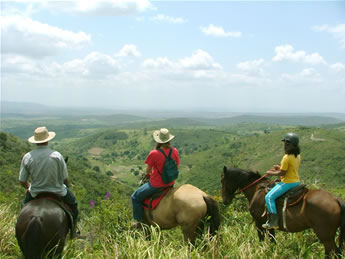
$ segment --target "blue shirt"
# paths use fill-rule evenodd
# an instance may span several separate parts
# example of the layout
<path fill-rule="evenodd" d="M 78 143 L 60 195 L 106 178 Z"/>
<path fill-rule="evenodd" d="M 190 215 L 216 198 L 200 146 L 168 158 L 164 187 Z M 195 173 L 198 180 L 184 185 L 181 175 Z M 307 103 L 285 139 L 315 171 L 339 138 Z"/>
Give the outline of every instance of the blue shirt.
<path fill-rule="evenodd" d="M 19 177 L 19 181 L 26 182 L 28 181 L 29 177 L 31 177 L 31 184 L 29 188 L 30 193 L 32 197 L 36 197 L 38 193 L 45 192 L 51 192 L 56 194 L 60 196 L 64 196 L 68 193 L 66 187 L 64 184 L 64 180 L 67 179 L 68 175 L 67 167 L 62 155 L 58 152 L 51 149 L 47 146 L 37 146 L 37 148 L 25 154 L 22 160 L 21 165 Z"/>

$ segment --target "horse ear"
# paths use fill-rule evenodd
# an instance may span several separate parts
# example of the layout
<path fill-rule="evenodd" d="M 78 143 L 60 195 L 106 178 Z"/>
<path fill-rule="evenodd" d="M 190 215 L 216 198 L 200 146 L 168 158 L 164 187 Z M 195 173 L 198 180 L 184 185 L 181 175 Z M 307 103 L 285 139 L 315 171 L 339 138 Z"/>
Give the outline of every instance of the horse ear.
<path fill-rule="evenodd" d="M 227 167 L 225 166 L 224 165 L 223 172 L 224 174 L 227 170 Z"/>

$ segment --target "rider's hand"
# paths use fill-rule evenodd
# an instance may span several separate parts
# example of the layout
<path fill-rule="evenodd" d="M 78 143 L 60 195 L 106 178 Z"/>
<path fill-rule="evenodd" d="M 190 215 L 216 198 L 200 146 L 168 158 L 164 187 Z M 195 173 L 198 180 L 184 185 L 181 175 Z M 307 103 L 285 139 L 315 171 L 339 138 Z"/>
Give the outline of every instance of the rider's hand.
<path fill-rule="evenodd" d="M 276 165 L 274 165 L 274 167 L 275 171 L 279 171 L 280 169 L 280 165 L 278 164 Z"/>
<path fill-rule="evenodd" d="M 268 176 L 272 176 L 276 175 L 274 170 L 270 169 L 270 170 L 266 172 L 267 177 Z"/>

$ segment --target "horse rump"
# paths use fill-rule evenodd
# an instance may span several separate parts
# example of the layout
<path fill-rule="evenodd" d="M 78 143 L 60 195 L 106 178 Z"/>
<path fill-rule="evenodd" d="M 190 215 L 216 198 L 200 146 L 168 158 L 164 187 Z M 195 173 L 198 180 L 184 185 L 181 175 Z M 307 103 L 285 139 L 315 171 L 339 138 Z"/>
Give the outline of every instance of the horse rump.
<path fill-rule="evenodd" d="M 42 257 L 44 248 L 42 245 L 41 238 L 42 223 L 40 217 L 33 216 L 30 220 L 24 233 L 20 236 L 16 235 L 17 239 L 25 258 L 28 259 L 37 259 Z"/>
<path fill-rule="evenodd" d="M 210 196 L 203 196 L 203 198 L 207 206 L 207 220 L 209 224 L 209 231 L 210 235 L 215 235 L 220 226 L 221 218 L 219 209 L 218 202 Z"/>

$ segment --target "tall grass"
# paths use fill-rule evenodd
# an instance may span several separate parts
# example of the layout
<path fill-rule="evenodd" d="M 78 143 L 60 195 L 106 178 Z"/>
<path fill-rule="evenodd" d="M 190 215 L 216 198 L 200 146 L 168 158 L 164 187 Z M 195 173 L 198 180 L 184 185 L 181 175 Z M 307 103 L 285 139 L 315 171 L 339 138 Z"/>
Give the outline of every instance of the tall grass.
<path fill-rule="evenodd" d="M 21 253 L 15 237 L 15 224 L 17 216 L 15 212 L 15 207 L 18 207 L 12 204 L 6 205 L 0 203 L 0 258 L 18 258 Z"/>
<path fill-rule="evenodd" d="M 88 216 L 84 216 L 80 223 L 81 233 L 87 238 L 70 240 L 66 243 L 62 259 L 75 258 L 155 258 L 280 258 L 324 258 L 324 250 L 312 230 L 296 233 L 277 232 L 276 237 L 277 243 L 273 244 L 268 240 L 259 243 L 256 230 L 249 213 L 244 209 L 243 201 L 235 201 L 234 206 L 221 208 L 223 218 L 222 225 L 216 237 L 203 236 L 199 238 L 194 246 L 183 241 L 183 236 L 179 228 L 163 231 L 151 226 L 151 239 L 148 239 L 144 233 L 130 230 L 130 214 L 126 215 L 126 221 L 119 221 L 119 210 L 112 210 L 113 204 L 108 202 L 97 208 Z M 0 205 L 0 258 L 21 258 L 21 253 L 15 238 L 14 228 L 17 214 L 10 205 Z M 104 218 L 104 208 L 108 211 L 107 218 Z M 114 222 L 108 226 L 105 221 Z M 100 217 L 104 223 L 101 224 Z"/>

